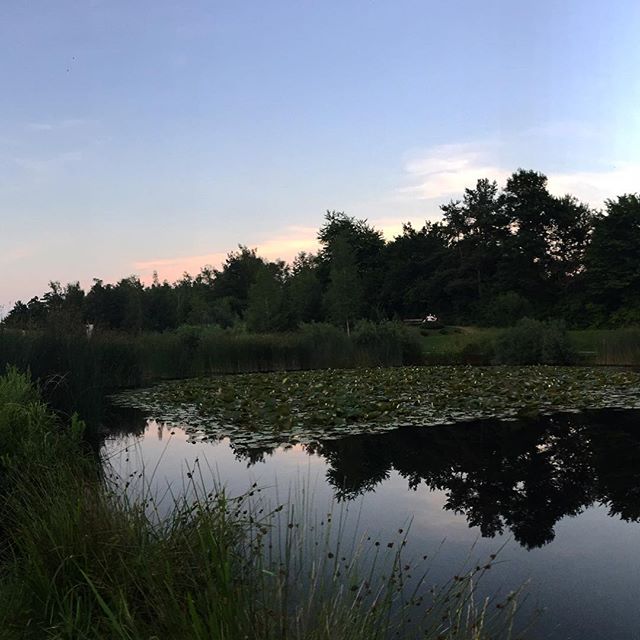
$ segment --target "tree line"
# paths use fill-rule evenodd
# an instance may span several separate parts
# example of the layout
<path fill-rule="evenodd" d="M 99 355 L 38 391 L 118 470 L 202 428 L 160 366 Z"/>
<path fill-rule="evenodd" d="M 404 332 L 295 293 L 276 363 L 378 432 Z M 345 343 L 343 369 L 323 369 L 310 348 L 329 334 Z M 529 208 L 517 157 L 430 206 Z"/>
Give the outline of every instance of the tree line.
<path fill-rule="evenodd" d="M 87 292 L 77 283 L 51 283 L 49 292 L 13 306 L 2 324 L 21 329 L 92 324 L 101 328 L 131 332 L 172 330 L 182 325 L 214 324 L 224 327 L 244 326 L 255 332 L 287 331 L 307 322 L 331 322 L 349 330 L 359 320 L 419 318 L 430 312 L 446 323 L 509 326 L 524 317 L 564 319 L 570 326 L 616 326 L 640 323 L 640 194 L 626 194 L 606 201 L 602 212 L 569 195 L 558 197 L 550 194 L 545 174 L 521 169 L 511 175 L 501 190 L 495 181 L 481 179 L 461 197 L 442 206 L 442 221 L 425 223 L 419 230 L 405 223 L 402 233 L 389 242 L 367 221 L 329 210 L 318 233 L 319 249 L 316 254 L 301 253 L 290 263 L 263 260 L 253 249 L 240 245 L 219 269 L 205 265 L 195 277 L 186 273 L 177 282 L 160 281 L 156 275 L 149 286 L 134 275 L 111 285 L 96 278 Z"/>

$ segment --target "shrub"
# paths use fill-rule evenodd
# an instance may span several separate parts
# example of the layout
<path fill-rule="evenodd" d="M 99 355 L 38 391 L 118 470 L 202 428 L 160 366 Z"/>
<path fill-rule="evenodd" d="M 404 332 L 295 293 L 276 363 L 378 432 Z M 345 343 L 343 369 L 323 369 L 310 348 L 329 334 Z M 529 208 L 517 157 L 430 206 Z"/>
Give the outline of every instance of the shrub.
<path fill-rule="evenodd" d="M 518 364 L 522 365 L 537 364 L 571 364 L 575 359 L 575 354 L 563 322 L 553 320 L 544 322 L 523 317 L 515 326 L 508 329 L 498 336 L 495 346 L 495 362 L 501 364 Z"/>
<path fill-rule="evenodd" d="M 500 327 L 509 327 L 528 315 L 532 313 L 532 307 L 529 301 L 518 293 L 512 291 L 508 291 L 494 297 L 484 308 L 481 314 L 486 325 Z"/>

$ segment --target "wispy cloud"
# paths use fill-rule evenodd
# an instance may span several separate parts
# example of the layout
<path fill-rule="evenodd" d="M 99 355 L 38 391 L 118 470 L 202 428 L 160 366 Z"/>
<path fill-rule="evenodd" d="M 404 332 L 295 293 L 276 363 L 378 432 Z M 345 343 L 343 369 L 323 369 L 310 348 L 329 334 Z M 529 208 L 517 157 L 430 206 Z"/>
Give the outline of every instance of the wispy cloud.
<path fill-rule="evenodd" d="M 408 184 L 398 188 L 398 193 L 404 197 L 422 200 L 442 199 L 460 196 L 466 187 L 473 187 L 479 178 L 489 178 L 503 185 L 507 178 L 517 167 L 503 165 L 497 157 L 497 145 L 484 144 L 451 145 L 437 146 L 410 160 L 405 167 L 406 180 Z M 600 207 L 605 199 L 627 192 L 640 190 L 640 163 L 612 163 L 597 170 L 580 170 L 557 173 L 545 172 L 543 167 L 533 167 L 547 173 L 549 180 L 549 190 L 558 196 L 569 193 L 594 206 Z"/>
<path fill-rule="evenodd" d="M 620 163 L 599 171 L 580 171 L 549 175 L 549 187 L 552 192 L 561 195 L 568 193 L 575 195 L 580 199 L 593 205 L 600 207 L 605 200 L 625 193 L 640 192 L 640 163 Z"/>
<path fill-rule="evenodd" d="M 91 123 L 92 120 L 85 118 L 66 118 L 57 120 L 44 122 L 33 122 L 27 123 L 26 128 L 31 131 L 44 132 L 55 131 L 69 129 L 86 125 Z"/>
<path fill-rule="evenodd" d="M 185 272 L 195 274 L 199 272 L 201 268 L 207 265 L 218 267 L 222 264 L 226 256 L 225 252 L 190 255 L 177 256 L 136 261 L 132 265 L 134 273 L 140 277 L 143 281 L 150 281 L 154 272 L 157 272 L 160 278 L 173 281 L 181 277 Z"/>
<path fill-rule="evenodd" d="M 260 254 L 271 260 L 280 258 L 286 260 L 292 260 L 300 251 L 311 252 L 317 251 L 318 247 L 317 235 L 318 229 L 314 227 L 304 226 L 290 226 L 280 232 L 276 236 L 265 238 L 256 245 Z"/>
<path fill-rule="evenodd" d="M 509 175 L 509 170 L 499 166 L 491 156 L 491 148 L 487 145 L 443 145 L 434 147 L 411 159 L 405 166 L 406 179 L 409 184 L 398 189 L 400 194 L 423 200 L 441 199 L 462 193 L 465 187 L 473 186 L 479 177 L 487 177 L 501 181 Z"/>

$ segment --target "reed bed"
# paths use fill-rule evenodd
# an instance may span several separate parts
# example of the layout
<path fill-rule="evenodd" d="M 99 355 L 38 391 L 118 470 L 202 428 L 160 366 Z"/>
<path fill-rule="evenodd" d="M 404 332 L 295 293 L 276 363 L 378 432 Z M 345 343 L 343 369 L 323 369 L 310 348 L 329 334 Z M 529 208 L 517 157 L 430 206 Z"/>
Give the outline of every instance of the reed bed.
<path fill-rule="evenodd" d="M 615 329 L 589 329 L 568 331 L 571 341 L 578 354 L 580 361 L 588 364 L 608 366 L 640 366 L 640 327 L 626 327 Z"/>
<path fill-rule="evenodd" d="M 640 366 L 640 328 L 628 328 L 609 331 L 600 336 L 596 343 L 596 360 L 597 364 L 608 365 L 631 366 Z"/>
<path fill-rule="evenodd" d="M 362 322 L 349 336 L 330 324 L 310 324 L 293 333 L 262 334 L 220 329 L 216 327 L 183 327 L 176 332 L 132 334 L 96 331 L 89 339 L 84 329 L 71 328 L 67 331 L 23 331 L 0 328 L 0 372 L 8 365 L 29 372 L 39 384 L 44 400 L 61 414 L 69 417 L 77 411 L 87 423 L 87 434 L 97 441 L 100 422 L 106 409 L 105 397 L 109 391 L 145 385 L 155 381 L 225 373 L 378 366 L 394 366 L 419 363 L 423 355 L 415 333 L 396 323 L 377 324 Z"/>
<path fill-rule="evenodd" d="M 8 364 L 30 370 L 36 379 L 41 380 L 54 376 L 65 377 L 67 389 L 77 397 L 86 388 L 112 388 L 133 386 L 156 379 L 176 378 L 211 374 L 298 369 L 337 368 L 368 366 L 395 366 L 420 363 L 422 350 L 416 333 L 396 323 L 388 322 L 378 324 L 362 321 L 349 336 L 330 324 L 305 324 L 297 332 L 265 334 L 228 330 L 215 327 L 183 327 L 174 332 L 132 334 L 96 331 L 89 339 L 84 331 L 54 332 L 35 331 L 27 332 L 0 328 L 0 368 Z"/>

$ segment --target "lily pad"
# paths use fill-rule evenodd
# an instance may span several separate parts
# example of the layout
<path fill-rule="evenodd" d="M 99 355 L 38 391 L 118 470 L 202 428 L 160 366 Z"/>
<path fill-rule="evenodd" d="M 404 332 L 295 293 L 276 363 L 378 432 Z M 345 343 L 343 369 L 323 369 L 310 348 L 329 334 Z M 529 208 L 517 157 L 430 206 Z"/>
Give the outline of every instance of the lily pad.
<path fill-rule="evenodd" d="M 263 373 L 219 376 L 161 383 L 151 388 L 125 391 L 112 397 L 114 404 L 140 409 L 165 424 L 186 427 L 196 437 L 210 439 L 230 438 L 234 445 L 245 448 L 285 445 L 294 442 L 308 444 L 358 433 L 380 432 L 401 426 L 428 426 L 489 418 L 508 419 L 539 414 L 606 408 L 640 409 L 640 373 L 606 368 L 554 367 L 475 367 L 443 366 Z"/>

